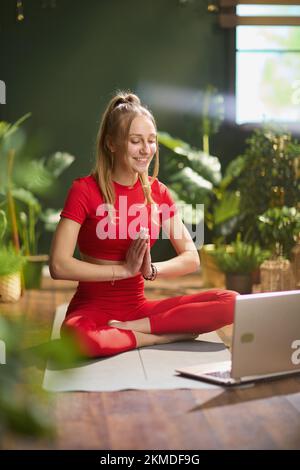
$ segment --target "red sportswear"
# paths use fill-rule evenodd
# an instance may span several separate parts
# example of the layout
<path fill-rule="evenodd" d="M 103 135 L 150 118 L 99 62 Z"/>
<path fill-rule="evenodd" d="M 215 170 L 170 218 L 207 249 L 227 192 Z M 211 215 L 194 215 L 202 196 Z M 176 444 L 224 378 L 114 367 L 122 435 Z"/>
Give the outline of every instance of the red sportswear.
<path fill-rule="evenodd" d="M 110 319 L 125 321 L 149 317 L 152 334 L 197 332 L 202 333 L 214 330 L 232 322 L 236 292 L 216 289 L 189 295 L 184 295 L 158 300 L 148 300 L 144 294 L 144 279 L 140 273 L 134 277 L 115 281 L 113 285 L 108 281 L 91 282 L 79 281 L 76 291 L 68 307 L 66 317 L 63 323 L 61 332 L 71 332 L 78 340 L 84 354 L 90 357 L 109 356 L 136 348 L 136 337 L 133 331 L 112 327 L 107 324 Z M 131 188 L 114 182 L 116 198 L 112 223 L 108 217 L 108 212 L 104 205 L 102 194 L 94 177 L 91 175 L 75 179 L 68 193 L 61 216 L 69 218 L 81 224 L 78 238 L 79 252 L 101 259 L 125 260 L 126 253 L 132 239 L 141 226 L 148 227 L 151 247 L 158 238 L 161 222 L 176 214 L 176 207 L 167 187 L 156 178 L 152 185 L 152 197 L 157 205 L 156 210 L 144 204 L 144 195 L 139 178 Z"/>

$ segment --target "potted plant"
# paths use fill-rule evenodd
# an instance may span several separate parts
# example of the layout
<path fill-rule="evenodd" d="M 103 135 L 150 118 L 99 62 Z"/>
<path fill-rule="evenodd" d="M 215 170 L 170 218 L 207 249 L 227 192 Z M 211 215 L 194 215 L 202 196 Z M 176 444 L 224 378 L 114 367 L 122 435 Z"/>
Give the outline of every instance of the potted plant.
<path fill-rule="evenodd" d="M 258 226 L 264 245 L 271 250 L 273 259 L 281 256 L 290 259 L 292 250 L 296 243 L 300 230 L 300 211 L 295 207 L 288 207 L 285 206 L 279 207 L 270 208 L 258 217 Z"/>
<path fill-rule="evenodd" d="M 296 244 L 300 231 L 300 212 L 294 207 L 288 207 L 287 206 L 270 208 L 258 217 L 258 226 L 264 245 L 268 247 L 271 251 L 271 259 L 266 260 L 261 266 L 262 290 L 267 291 L 289 290 L 295 288 L 296 280 L 295 280 L 290 260 L 292 259 L 292 251 Z"/>
<path fill-rule="evenodd" d="M 0 209 L 0 302 L 17 302 L 21 296 L 21 274 L 22 268 L 26 261 L 24 257 L 21 253 L 17 253 L 11 244 L 6 247 L 2 242 L 7 225 L 7 219 L 4 211 Z"/>
<path fill-rule="evenodd" d="M 48 208 L 44 211 L 41 199 L 52 193 L 57 184 L 57 179 L 65 169 L 76 159 L 68 153 L 57 152 L 46 158 L 23 157 L 21 150 L 26 140 L 19 127 L 20 119 L 16 124 L 0 123 L 0 128 L 4 129 L 0 138 L 0 151 L 6 158 L 7 165 L 6 180 L 0 183 L 0 191 L 2 188 L 2 197 L 1 206 L 6 208 L 10 223 L 9 228 L 14 245 L 17 251 L 21 250 L 22 254 L 26 256 L 27 262 L 24 266 L 23 274 L 24 278 L 24 287 L 28 289 L 35 288 L 40 288 L 43 265 L 49 260 L 49 254 L 39 253 L 39 240 L 44 229 L 53 231 L 54 227 L 53 219 L 58 220 L 59 211 Z M 18 164 L 14 162 L 17 148 L 19 153 Z"/>
<path fill-rule="evenodd" d="M 251 245 L 246 243 L 241 240 L 241 236 L 239 233 L 236 240 L 230 244 L 230 250 L 228 246 L 219 246 L 213 253 L 213 255 L 219 268 L 225 273 L 226 284 L 226 288 L 237 291 L 242 294 L 247 294 L 252 292 L 253 279 L 252 274 L 269 255 L 269 252 L 260 248 L 257 244 Z"/>
<path fill-rule="evenodd" d="M 269 125 L 265 125 L 262 129 L 256 129 L 246 141 L 247 145 L 244 154 L 239 156 L 230 163 L 233 183 L 240 194 L 240 208 L 239 229 L 244 240 L 250 243 L 259 243 L 260 246 L 264 247 L 264 236 L 258 226 L 258 217 L 269 209 L 283 206 L 296 207 L 300 200 L 300 183 L 299 176 L 300 154 L 300 145 L 289 133 L 280 128 Z"/>

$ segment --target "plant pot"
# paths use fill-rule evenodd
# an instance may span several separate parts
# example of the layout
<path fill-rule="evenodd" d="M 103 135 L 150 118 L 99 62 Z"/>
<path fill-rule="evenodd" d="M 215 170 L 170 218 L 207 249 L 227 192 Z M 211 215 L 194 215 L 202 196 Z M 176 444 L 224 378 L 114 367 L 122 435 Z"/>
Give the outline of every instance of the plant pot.
<path fill-rule="evenodd" d="M 283 258 L 279 258 L 274 260 L 267 260 L 263 262 L 260 268 L 261 274 L 261 292 L 273 292 L 289 290 L 295 289 L 295 280 L 292 269 L 290 261 Z"/>
<path fill-rule="evenodd" d="M 220 271 L 211 253 L 215 250 L 215 244 L 207 244 L 202 247 L 199 251 L 200 257 L 203 280 L 203 285 L 209 287 L 224 288 L 225 284 L 225 277 L 224 272 Z"/>
<path fill-rule="evenodd" d="M 19 272 L 8 275 L 0 276 L 0 302 L 16 302 L 20 299 L 21 295 L 21 279 L 20 272 Z"/>
<path fill-rule="evenodd" d="M 41 285 L 42 275 L 42 269 L 45 264 L 49 259 L 49 255 L 35 255 L 26 257 L 27 261 L 23 268 L 24 280 L 25 289 L 40 289 Z"/>
<path fill-rule="evenodd" d="M 226 287 L 227 289 L 236 291 L 240 293 L 241 294 L 251 294 L 252 292 L 252 285 L 253 283 L 251 274 L 240 274 L 226 273 Z"/>
<path fill-rule="evenodd" d="M 261 281 L 260 276 L 260 269 L 259 267 L 254 271 L 253 271 L 251 275 L 252 277 L 252 283 L 255 284 L 260 284 Z"/>

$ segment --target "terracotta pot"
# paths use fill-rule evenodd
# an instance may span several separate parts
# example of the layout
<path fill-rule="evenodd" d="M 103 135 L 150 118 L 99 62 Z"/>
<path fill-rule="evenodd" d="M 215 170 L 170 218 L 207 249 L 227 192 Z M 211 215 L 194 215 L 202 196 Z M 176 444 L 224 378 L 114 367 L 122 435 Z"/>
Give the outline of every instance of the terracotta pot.
<path fill-rule="evenodd" d="M 240 274 L 226 273 L 226 287 L 227 289 L 236 291 L 240 293 L 241 294 L 251 294 L 252 292 L 252 286 L 253 284 L 251 272 L 250 274 Z"/>

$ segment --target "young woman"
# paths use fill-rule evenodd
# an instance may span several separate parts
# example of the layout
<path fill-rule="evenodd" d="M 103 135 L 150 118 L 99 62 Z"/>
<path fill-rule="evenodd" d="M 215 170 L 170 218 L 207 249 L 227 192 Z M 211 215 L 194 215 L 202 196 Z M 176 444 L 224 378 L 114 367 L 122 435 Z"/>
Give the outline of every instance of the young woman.
<path fill-rule="evenodd" d="M 50 258 L 50 271 L 53 278 L 79 281 L 76 291 L 69 305 L 61 330 L 62 335 L 68 332 L 75 336 L 83 353 L 89 357 L 109 356 L 140 347 L 195 338 L 198 334 L 214 330 L 232 322 L 236 292 L 216 289 L 189 295 L 183 295 L 161 300 L 148 300 L 144 294 L 144 280 L 151 282 L 157 278 L 174 277 L 195 271 L 199 266 L 198 253 L 188 231 L 184 225 L 167 187 L 157 179 L 158 169 L 158 155 L 157 130 L 154 117 L 135 94 L 120 92 L 113 97 L 103 115 L 97 139 L 97 151 L 95 167 L 89 175 L 75 179 L 68 193 L 52 243 Z M 158 238 L 161 225 L 168 236 L 178 255 L 168 261 L 152 263 L 150 249 Z M 153 175 L 148 176 L 148 167 L 154 158 Z M 77 241 L 81 260 L 73 256 Z"/>

